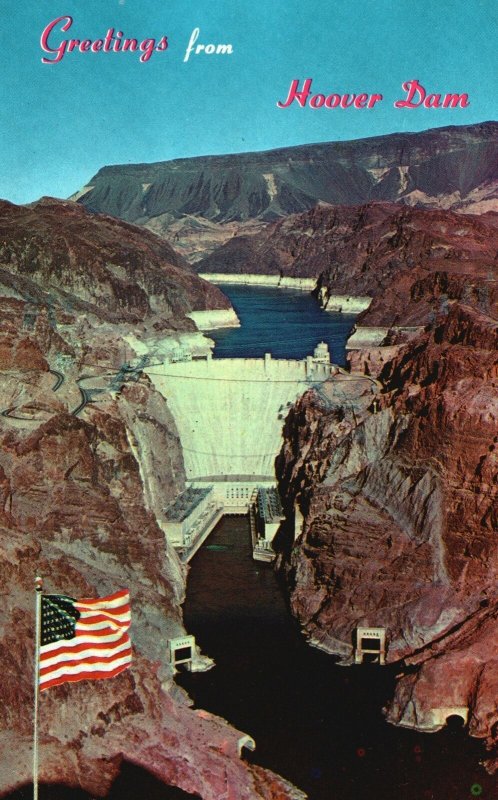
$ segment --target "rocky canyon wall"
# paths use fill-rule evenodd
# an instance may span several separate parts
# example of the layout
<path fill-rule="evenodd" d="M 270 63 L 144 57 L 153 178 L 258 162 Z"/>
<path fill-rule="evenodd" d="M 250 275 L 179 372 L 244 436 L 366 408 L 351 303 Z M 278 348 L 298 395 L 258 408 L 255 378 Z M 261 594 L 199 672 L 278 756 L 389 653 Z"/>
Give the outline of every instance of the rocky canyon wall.
<path fill-rule="evenodd" d="M 1 688 L 0 795 L 29 784 L 32 779 L 32 747 L 34 660 L 34 577 L 43 575 L 45 592 L 80 597 L 99 597 L 125 587 L 131 591 L 133 667 L 113 679 L 62 685 L 42 694 L 40 705 L 40 782 L 82 788 L 94 797 L 106 795 L 124 759 L 205 800 L 303 798 L 302 794 L 282 779 L 239 758 L 239 741 L 242 735 L 223 720 L 191 707 L 188 696 L 176 686 L 166 651 L 168 638 L 185 634 L 181 613 L 187 574 L 161 530 L 163 508 L 184 488 L 185 470 L 177 430 L 166 404 L 140 369 L 123 361 L 130 349 L 127 339 L 142 342 L 145 353 L 151 341 L 191 333 L 196 327 L 185 315 L 193 310 L 229 306 L 223 295 L 187 271 L 176 272 L 174 252 L 163 242 L 116 221 L 96 218 L 72 204 L 49 201 L 37 210 L 2 204 L 0 217 L 3 239 L 0 252 L 0 537 L 2 601 L 0 612 Z M 209 667 L 209 659 L 197 653 L 198 667 Z"/>
<path fill-rule="evenodd" d="M 337 207 L 321 204 L 307 212 L 282 219 L 256 235 L 235 237 L 195 266 L 202 273 L 256 273 L 288 277 L 315 278 L 317 285 L 316 294 L 322 305 L 327 307 L 329 298 L 335 296 L 366 296 L 372 299 L 370 307 L 359 316 L 358 324 L 369 326 L 422 325 L 434 319 L 451 300 L 460 300 L 486 313 L 496 313 L 498 299 L 493 279 L 498 241 L 498 215 L 491 213 L 478 217 L 454 214 L 450 211 L 409 208 L 391 203 L 375 202 L 363 206 Z"/>
<path fill-rule="evenodd" d="M 451 714 L 460 714 L 468 723 L 469 734 L 485 739 L 491 751 L 488 768 L 497 768 L 498 582 L 497 503 L 498 413 L 497 394 L 498 374 L 496 321 L 470 307 L 454 304 L 429 332 L 420 334 L 388 360 L 379 374 L 383 389 L 378 402 L 359 414 L 350 404 L 331 406 L 311 392 L 298 402 L 286 422 L 284 445 L 277 464 L 290 525 L 296 503 L 304 517 L 302 533 L 294 544 L 291 529 L 281 543 L 281 562 L 290 586 L 292 608 L 311 642 L 351 663 L 355 628 L 360 625 L 386 627 L 388 638 L 387 661 L 401 664 L 395 694 L 387 712 L 389 721 L 424 730 L 437 730 Z"/>

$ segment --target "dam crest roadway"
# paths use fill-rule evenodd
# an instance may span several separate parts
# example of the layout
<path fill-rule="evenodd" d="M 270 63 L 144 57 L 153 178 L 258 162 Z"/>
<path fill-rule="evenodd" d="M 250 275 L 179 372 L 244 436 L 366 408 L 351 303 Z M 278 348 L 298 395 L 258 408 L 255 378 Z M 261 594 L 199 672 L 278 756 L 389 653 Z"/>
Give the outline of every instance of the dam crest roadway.
<path fill-rule="evenodd" d="M 188 489 L 165 510 L 164 530 L 169 542 L 178 550 L 182 560 L 189 561 L 224 514 L 250 514 L 255 558 L 258 552 L 262 560 L 272 560 L 271 542 L 282 516 L 276 488 L 275 460 L 282 446 L 282 428 L 290 406 L 309 388 L 319 389 L 329 380 L 366 380 L 369 392 L 376 383 L 366 376 L 352 376 L 331 362 L 327 344 L 322 341 L 306 359 L 275 359 L 268 353 L 262 358 L 231 358 L 213 359 L 209 353 L 206 357 L 192 359 L 187 353 L 182 360 L 171 360 L 144 370 L 158 391 L 164 396 L 175 421 L 182 447 Z"/>

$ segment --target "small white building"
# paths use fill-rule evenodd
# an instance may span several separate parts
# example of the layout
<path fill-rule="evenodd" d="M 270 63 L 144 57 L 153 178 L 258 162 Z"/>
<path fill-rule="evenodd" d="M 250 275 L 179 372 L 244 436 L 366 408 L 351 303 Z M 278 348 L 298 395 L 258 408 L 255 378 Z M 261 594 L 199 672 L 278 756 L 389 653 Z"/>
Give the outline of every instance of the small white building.
<path fill-rule="evenodd" d="M 385 664 L 386 652 L 386 629 L 379 627 L 358 627 L 356 630 L 356 642 L 354 658 L 356 664 L 362 664 L 365 660 L 372 663 Z"/>
<path fill-rule="evenodd" d="M 313 355 L 306 356 L 306 372 L 308 379 L 323 381 L 337 372 L 337 368 L 331 364 L 328 345 L 324 342 L 320 342 L 315 348 Z"/>
<path fill-rule="evenodd" d="M 167 645 L 167 654 L 168 662 L 176 669 L 176 665 L 184 664 L 188 670 L 192 671 L 192 664 L 195 654 L 195 637 L 190 635 L 187 635 L 168 640 Z"/>
<path fill-rule="evenodd" d="M 192 361 L 192 354 L 191 350 L 185 347 L 178 347 L 174 348 L 170 355 L 170 361 L 173 363 L 184 362 L 188 362 Z"/>
<path fill-rule="evenodd" d="M 314 351 L 313 360 L 315 363 L 319 363 L 330 364 L 330 355 L 328 345 L 322 341 L 316 346 Z"/>

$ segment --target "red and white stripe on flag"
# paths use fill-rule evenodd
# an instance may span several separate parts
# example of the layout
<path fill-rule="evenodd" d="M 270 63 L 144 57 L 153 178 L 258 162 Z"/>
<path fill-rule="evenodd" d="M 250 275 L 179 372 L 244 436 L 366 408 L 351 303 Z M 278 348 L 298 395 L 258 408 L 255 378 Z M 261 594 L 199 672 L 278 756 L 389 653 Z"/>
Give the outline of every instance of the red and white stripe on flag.
<path fill-rule="evenodd" d="M 128 632 L 131 622 L 130 598 L 128 590 L 122 590 L 103 598 L 75 600 L 73 605 L 80 615 L 76 622 L 74 636 L 69 639 L 62 639 L 40 646 L 39 679 L 40 691 L 63 683 L 114 677 L 130 665 L 132 656 L 130 639 Z"/>

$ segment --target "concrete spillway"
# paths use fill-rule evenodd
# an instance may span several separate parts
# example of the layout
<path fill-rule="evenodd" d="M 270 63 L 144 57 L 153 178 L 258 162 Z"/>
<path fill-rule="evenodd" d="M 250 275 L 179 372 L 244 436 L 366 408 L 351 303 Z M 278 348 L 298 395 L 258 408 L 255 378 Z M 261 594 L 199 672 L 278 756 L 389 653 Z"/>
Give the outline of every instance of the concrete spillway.
<path fill-rule="evenodd" d="M 318 347 L 315 356 L 302 360 L 275 360 L 268 356 L 263 359 L 203 359 L 165 364 L 147 371 L 156 388 L 163 394 L 174 417 L 181 441 L 187 478 L 191 481 L 208 479 L 213 482 L 230 480 L 234 482 L 274 480 L 274 462 L 282 443 L 282 428 L 287 409 L 306 389 L 327 379 L 335 369 Z"/>

